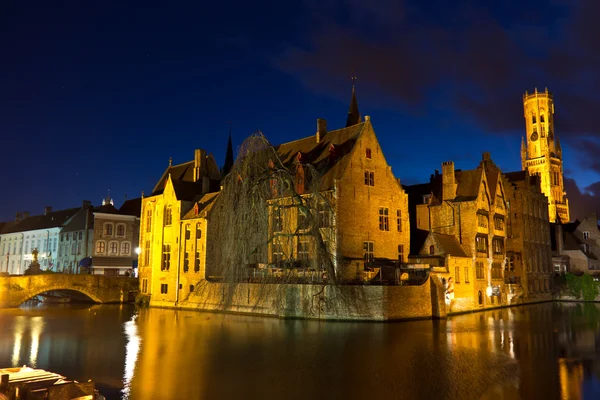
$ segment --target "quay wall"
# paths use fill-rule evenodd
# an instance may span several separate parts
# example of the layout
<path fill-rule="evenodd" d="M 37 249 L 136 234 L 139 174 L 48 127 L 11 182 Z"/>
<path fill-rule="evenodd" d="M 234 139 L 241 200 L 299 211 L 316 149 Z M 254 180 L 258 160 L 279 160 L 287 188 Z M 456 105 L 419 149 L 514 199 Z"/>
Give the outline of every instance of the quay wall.
<path fill-rule="evenodd" d="M 307 284 L 284 284 L 216 283 L 201 281 L 190 294 L 182 297 L 179 302 L 171 302 L 150 298 L 150 306 L 176 308 L 203 311 L 214 311 L 271 316 L 283 318 L 302 318 L 328 320 L 350 320 L 381 321 L 415 319 L 422 319 L 435 317 L 442 318 L 446 316 L 444 297 L 444 289 L 441 281 L 431 276 L 424 284 L 416 286 L 323 285 Z"/>

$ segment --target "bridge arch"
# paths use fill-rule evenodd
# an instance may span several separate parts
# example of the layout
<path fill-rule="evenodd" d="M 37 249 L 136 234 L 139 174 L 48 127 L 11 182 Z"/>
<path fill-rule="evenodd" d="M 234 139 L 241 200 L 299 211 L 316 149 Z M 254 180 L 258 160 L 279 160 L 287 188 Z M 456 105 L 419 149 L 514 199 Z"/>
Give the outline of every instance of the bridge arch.
<path fill-rule="evenodd" d="M 79 288 L 67 287 L 61 285 L 53 287 L 47 287 L 41 288 L 37 290 L 32 291 L 23 296 L 23 300 L 19 304 L 19 305 L 37 296 L 47 292 L 61 291 L 68 292 L 74 292 L 82 294 L 88 298 L 95 303 L 103 303 L 102 299 L 101 299 L 96 295 L 87 290 Z"/>

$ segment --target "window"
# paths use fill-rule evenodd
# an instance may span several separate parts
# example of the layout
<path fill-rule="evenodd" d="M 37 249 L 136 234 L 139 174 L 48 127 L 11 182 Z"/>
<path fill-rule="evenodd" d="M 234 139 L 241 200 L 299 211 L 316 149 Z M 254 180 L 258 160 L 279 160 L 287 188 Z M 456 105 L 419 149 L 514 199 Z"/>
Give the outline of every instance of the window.
<path fill-rule="evenodd" d="M 492 263 L 492 279 L 502 279 L 502 272 L 501 265 L 503 265 L 499 262 L 496 262 Z"/>
<path fill-rule="evenodd" d="M 403 245 L 398 245 L 398 259 L 399 263 L 403 263 L 404 261 L 404 249 Z"/>
<path fill-rule="evenodd" d="M 67 233 L 66 238 L 67 241 L 70 240 L 70 233 Z"/>
<path fill-rule="evenodd" d="M 171 248 L 170 244 L 164 244 L 163 247 L 162 262 L 161 267 L 161 271 L 168 271 L 170 268 Z"/>
<path fill-rule="evenodd" d="M 272 222 L 273 232 L 281 232 L 283 229 L 283 220 L 281 211 L 281 207 L 275 206 L 272 211 Z"/>
<path fill-rule="evenodd" d="M 147 293 L 148 289 L 148 279 L 142 279 L 142 293 Z"/>
<path fill-rule="evenodd" d="M 298 208 L 298 218 L 297 223 L 299 231 L 300 230 L 305 230 L 309 228 L 309 220 L 305 210 L 301 209 L 303 208 Z"/>
<path fill-rule="evenodd" d="M 77 255 L 81 255 L 82 246 L 82 242 L 81 241 L 77 243 Z"/>
<path fill-rule="evenodd" d="M 116 236 L 120 237 L 124 237 L 125 235 L 125 224 L 118 224 L 116 228 Z"/>
<path fill-rule="evenodd" d="M 299 239 L 297 251 L 299 260 L 308 260 L 309 258 L 309 243 L 307 238 L 303 238 Z"/>
<path fill-rule="evenodd" d="M 113 224 L 111 223 L 104 223 L 104 235 L 107 236 L 112 236 L 113 234 Z M 67 240 L 68 238 L 68 233 L 67 235 Z"/>
<path fill-rule="evenodd" d="M 280 243 L 274 242 L 272 245 L 272 259 L 274 263 L 276 263 L 282 261 L 283 259 L 284 254 L 283 249 L 283 245 Z"/>
<path fill-rule="evenodd" d="M 185 232 L 185 240 L 190 240 L 191 236 L 191 234 L 190 225 L 188 225 L 190 224 L 186 225 Z"/>
<path fill-rule="evenodd" d="M 397 210 L 397 230 L 398 232 L 402 232 L 402 217 L 401 210 Z"/>
<path fill-rule="evenodd" d="M 379 229 L 383 231 L 389 231 L 389 223 L 388 208 L 379 208 Z"/>
<path fill-rule="evenodd" d="M 430 245 L 429 248 L 429 253 L 430 255 L 434 255 L 435 253 L 435 247 L 434 245 Z"/>
<path fill-rule="evenodd" d="M 455 267 L 455 283 L 460 283 L 460 267 Z"/>
<path fill-rule="evenodd" d="M 146 214 L 147 215 L 146 222 L 146 232 L 151 232 L 152 226 L 152 211 L 153 210 L 149 209 Z"/>
<path fill-rule="evenodd" d="M 82 240 L 83 238 L 83 232 L 79 232 L 79 240 Z"/>
<path fill-rule="evenodd" d="M 431 199 L 431 194 L 427 194 L 422 196 L 423 204 L 429 204 Z"/>
<path fill-rule="evenodd" d="M 164 220 L 164 225 L 167 226 L 173 225 L 172 224 L 172 207 L 169 205 L 165 207 Z"/>
<path fill-rule="evenodd" d="M 486 215 L 478 213 L 477 216 L 478 223 L 478 227 L 485 228 L 489 227 L 488 226 L 488 218 Z"/>
<path fill-rule="evenodd" d="M 374 172 L 367 171 L 366 170 L 364 174 L 365 180 L 365 185 L 370 186 L 374 186 Z"/>
<path fill-rule="evenodd" d="M 464 278 L 465 283 L 470 283 L 469 274 L 469 267 L 464 267 L 464 276 L 465 280 Z"/>
<path fill-rule="evenodd" d="M 365 263 L 369 263 L 373 262 L 374 258 L 374 242 L 363 242 L 364 256 L 364 261 Z"/>
<path fill-rule="evenodd" d="M 117 254 L 118 250 L 118 243 L 114 241 L 113 241 L 109 243 L 109 250 L 110 254 Z"/>
<path fill-rule="evenodd" d="M 318 216 L 319 222 L 319 228 L 329 228 L 331 225 L 331 215 L 330 211 L 327 207 L 327 204 L 324 202 L 318 202 L 317 207 Z"/>
<path fill-rule="evenodd" d="M 99 254 L 103 254 L 105 251 L 106 247 L 106 243 L 103 241 L 98 241 L 96 244 L 96 253 Z"/>
<path fill-rule="evenodd" d="M 201 225 L 202 224 L 198 223 L 196 225 L 196 240 L 201 239 L 202 236 Z"/>
<path fill-rule="evenodd" d="M 476 279 L 481 280 L 485 279 L 484 274 L 484 263 L 481 261 L 477 261 L 476 264 Z"/>
<path fill-rule="evenodd" d="M 76 243 L 72 243 L 71 248 L 71 255 L 73 255 L 77 254 L 77 245 Z"/>
<path fill-rule="evenodd" d="M 532 124 L 536 124 L 537 120 L 536 119 L 536 115 L 532 115 Z"/>
<path fill-rule="evenodd" d="M 487 254 L 488 250 L 488 238 L 484 236 L 477 236 L 476 239 L 476 249 L 478 253 L 483 253 Z"/>
<path fill-rule="evenodd" d="M 584 233 L 583 231 L 583 236 L 584 240 L 588 240 L 590 237 L 590 233 L 589 231 L 585 231 Z"/>
<path fill-rule="evenodd" d="M 196 272 L 196 273 L 200 271 L 200 252 L 196 251 L 195 254 L 195 259 L 194 272 Z"/>
<path fill-rule="evenodd" d="M 493 246 L 493 250 L 494 254 L 503 254 L 504 252 L 504 240 L 501 238 L 495 238 L 492 240 Z"/>
<path fill-rule="evenodd" d="M 167 294 L 168 292 L 168 284 L 163 284 L 165 283 L 161 284 L 161 294 Z"/>
<path fill-rule="evenodd" d="M 584 252 L 586 253 L 590 253 L 590 245 L 588 244 L 583 244 L 582 247 Z"/>
<path fill-rule="evenodd" d="M 184 254 L 183 271 L 184 272 L 188 272 L 189 268 L 189 253 L 186 251 Z"/>
<path fill-rule="evenodd" d="M 366 157 L 367 159 L 371 159 L 372 157 L 371 153 L 371 149 L 370 148 L 366 148 Z"/>
<path fill-rule="evenodd" d="M 504 218 L 503 218 L 499 216 L 494 216 L 494 225 L 496 230 L 498 230 L 503 231 L 504 229 Z"/>
<path fill-rule="evenodd" d="M 145 240 L 144 253 L 144 262 L 146 266 L 149 265 L 150 265 L 150 242 L 148 239 L 146 242 Z"/>
<path fill-rule="evenodd" d="M 130 253 L 130 243 L 128 242 L 125 242 L 121 243 L 121 254 L 125 255 L 129 255 Z"/>
<path fill-rule="evenodd" d="M 543 123 L 545 122 L 545 119 L 544 114 L 540 114 L 540 122 Z"/>
<path fill-rule="evenodd" d="M 194 291 L 194 285 L 189 285 L 189 289 L 190 293 L 193 293 Z"/>

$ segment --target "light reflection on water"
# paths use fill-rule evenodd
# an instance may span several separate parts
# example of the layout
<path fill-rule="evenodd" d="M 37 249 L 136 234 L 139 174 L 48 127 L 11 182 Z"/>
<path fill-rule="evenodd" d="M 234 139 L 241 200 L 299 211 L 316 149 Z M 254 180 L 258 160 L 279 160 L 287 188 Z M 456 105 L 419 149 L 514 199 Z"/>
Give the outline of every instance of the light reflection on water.
<path fill-rule="evenodd" d="M 548 303 L 458 316 L 442 321 L 420 321 L 397 323 L 331 323 L 151 309 L 138 310 L 127 306 L 80 306 L 0 310 L 0 367 L 27 365 L 48 369 L 81 381 L 92 378 L 108 399 L 219 399 L 239 397 L 250 398 L 369 398 L 504 399 L 523 398 L 566 399 L 599 398 L 600 306 Z"/>

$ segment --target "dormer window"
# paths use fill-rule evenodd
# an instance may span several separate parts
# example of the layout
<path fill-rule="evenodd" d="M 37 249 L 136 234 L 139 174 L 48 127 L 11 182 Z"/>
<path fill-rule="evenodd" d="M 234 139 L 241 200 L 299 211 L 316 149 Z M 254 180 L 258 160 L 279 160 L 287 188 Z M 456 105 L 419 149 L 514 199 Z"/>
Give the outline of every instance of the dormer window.
<path fill-rule="evenodd" d="M 428 195 L 424 195 L 422 196 L 423 202 L 423 204 L 429 204 L 431 200 L 431 194 L 426 194 Z"/>
<path fill-rule="evenodd" d="M 371 149 L 370 148 L 366 148 L 366 157 L 367 159 L 371 159 L 372 157 Z"/>
<path fill-rule="evenodd" d="M 584 233 L 583 231 L 583 236 L 584 240 L 588 240 L 590 237 L 590 233 L 589 231 L 585 231 Z"/>

